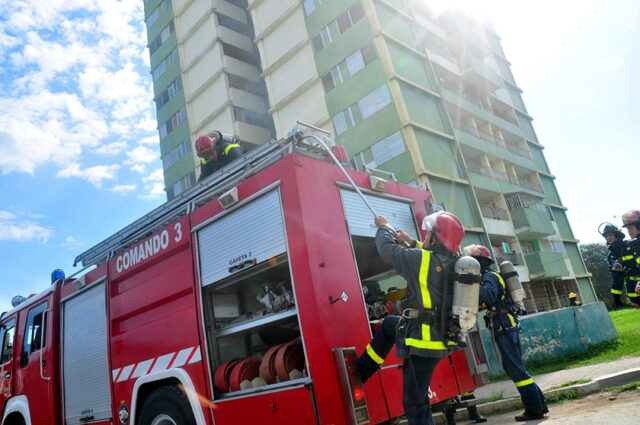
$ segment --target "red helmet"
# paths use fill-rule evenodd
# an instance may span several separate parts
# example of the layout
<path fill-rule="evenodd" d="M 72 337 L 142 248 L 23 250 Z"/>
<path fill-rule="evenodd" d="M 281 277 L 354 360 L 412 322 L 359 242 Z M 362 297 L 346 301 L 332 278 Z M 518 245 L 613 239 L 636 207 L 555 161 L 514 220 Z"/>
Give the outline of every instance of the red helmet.
<path fill-rule="evenodd" d="M 465 254 L 474 257 L 481 257 L 489 260 L 493 263 L 489 249 L 487 247 L 480 245 L 470 245 L 464 248 Z"/>
<path fill-rule="evenodd" d="M 632 224 L 636 224 L 636 227 L 640 227 L 640 211 L 638 210 L 631 210 L 629 211 L 628 211 L 622 215 L 623 227 L 627 227 Z"/>
<path fill-rule="evenodd" d="M 199 158 L 208 158 L 214 152 L 215 146 L 215 138 L 210 137 L 206 135 L 202 135 L 197 138 L 195 144 L 196 152 Z"/>
<path fill-rule="evenodd" d="M 463 226 L 460 220 L 454 215 L 448 212 L 441 211 L 425 217 L 422 222 L 422 230 L 432 232 L 436 237 L 446 248 L 455 253 L 460 253 L 460 244 L 465 234 Z"/>

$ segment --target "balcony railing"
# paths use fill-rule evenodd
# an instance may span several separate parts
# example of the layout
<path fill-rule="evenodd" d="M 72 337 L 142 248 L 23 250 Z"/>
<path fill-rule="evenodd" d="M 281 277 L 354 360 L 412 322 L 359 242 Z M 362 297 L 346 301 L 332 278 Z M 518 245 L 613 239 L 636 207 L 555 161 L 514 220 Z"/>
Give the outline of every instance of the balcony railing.
<path fill-rule="evenodd" d="M 496 219 L 509 221 L 510 220 L 508 212 L 504 209 L 500 208 L 484 206 L 480 206 L 481 212 L 484 217 Z"/>
<path fill-rule="evenodd" d="M 467 169 L 472 172 L 494 178 L 503 181 L 508 182 L 508 176 L 506 173 L 489 168 L 483 166 L 477 163 L 471 162 L 467 162 Z"/>
<path fill-rule="evenodd" d="M 502 263 L 504 261 L 509 261 L 513 264 L 522 266 L 526 265 L 525 261 L 520 253 L 500 253 L 496 254 L 496 260 L 498 264 Z M 496 249 L 495 247 L 494 250 Z"/>
<path fill-rule="evenodd" d="M 506 147 L 506 149 L 514 153 L 527 158 L 531 159 L 531 155 L 529 150 L 525 148 L 523 148 L 514 144 L 509 143 L 505 143 Z"/>
<path fill-rule="evenodd" d="M 536 183 L 529 181 L 525 179 L 521 179 L 519 183 L 519 185 L 523 187 L 540 193 L 544 193 L 544 190 L 542 186 Z"/>

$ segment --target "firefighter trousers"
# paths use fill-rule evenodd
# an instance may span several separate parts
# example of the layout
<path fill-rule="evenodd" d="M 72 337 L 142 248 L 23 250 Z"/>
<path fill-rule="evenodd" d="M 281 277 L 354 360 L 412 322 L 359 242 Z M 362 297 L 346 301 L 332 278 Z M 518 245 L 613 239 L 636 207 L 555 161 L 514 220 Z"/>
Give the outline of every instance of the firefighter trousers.
<path fill-rule="evenodd" d="M 429 386 L 435 368 L 440 359 L 412 355 L 404 359 L 402 368 L 403 374 L 403 405 L 409 425 L 434 425 L 428 395 Z M 372 340 L 358 360 L 358 365 L 361 377 L 365 381 L 378 370 L 397 341 L 397 330 L 400 320 L 400 316 L 387 316 L 374 335 Z"/>
<path fill-rule="evenodd" d="M 626 282 L 626 289 L 627 295 L 630 301 L 640 306 L 640 297 L 635 292 L 636 285 L 640 282 L 640 276 L 633 276 L 631 277 L 627 277 Z"/>
<path fill-rule="evenodd" d="M 495 340 L 501 354 L 503 367 L 506 373 L 515 384 L 519 392 L 526 411 L 533 413 L 542 413 L 545 408 L 545 396 L 527 371 L 522 361 L 521 348 L 519 333 L 519 326 L 502 331 L 494 331 Z"/>

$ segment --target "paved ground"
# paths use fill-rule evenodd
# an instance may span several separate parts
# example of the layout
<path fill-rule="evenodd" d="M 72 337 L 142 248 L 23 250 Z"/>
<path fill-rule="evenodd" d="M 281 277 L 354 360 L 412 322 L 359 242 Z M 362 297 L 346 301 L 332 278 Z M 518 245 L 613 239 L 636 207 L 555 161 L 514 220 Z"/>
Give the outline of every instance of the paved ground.
<path fill-rule="evenodd" d="M 543 391 L 569 382 L 587 379 L 593 380 L 602 376 L 640 367 L 640 357 L 626 357 L 615 361 L 569 369 L 534 376 L 535 381 Z M 519 395 L 513 382 L 508 381 L 493 383 L 475 390 L 476 397 L 480 399 L 486 399 L 500 395 L 504 398 L 515 397 Z"/>
<path fill-rule="evenodd" d="M 605 424 L 626 425 L 637 425 L 640 421 L 640 389 L 618 393 L 604 392 L 588 396 L 582 399 L 567 401 L 561 404 L 549 405 L 550 412 L 544 420 L 526 422 L 527 425 L 539 424 L 546 425 L 601 425 Z M 521 411 L 494 415 L 490 415 L 486 424 L 491 425 L 515 423 L 514 416 Z M 476 424 L 467 420 L 458 421 L 459 425 Z"/>

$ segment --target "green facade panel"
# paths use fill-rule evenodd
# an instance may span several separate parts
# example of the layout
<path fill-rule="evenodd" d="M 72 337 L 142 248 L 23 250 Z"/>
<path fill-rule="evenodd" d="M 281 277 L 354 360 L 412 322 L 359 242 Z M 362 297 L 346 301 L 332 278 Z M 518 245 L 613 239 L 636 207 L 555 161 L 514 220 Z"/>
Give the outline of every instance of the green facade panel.
<path fill-rule="evenodd" d="M 144 12 L 145 20 L 147 19 L 151 12 L 153 12 L 163 0 L 148 0 L 144 5 Z"/>
<path fill-rule="evenodd" d="M 533 280 L 555 278 L 565 276 L 569 274 L 563 254 L 554 252 L 536 252 L 534 253 L 525 255 L 525 261 L 529 270 L 531 279 Z"/>
<path fill-rule="evenodd" d="M 188 121 L 186 120 L 176 128 L 171 131 L 165 138 L 161 140 L 160 144 L 161 150 L 161 156 L 165 155 L 177 146 L 189 136 L 189 130 Z"/>
<path fill-rule="evenodd" d="M 404 83 L 400 83 L 402 95 L 408 111 L 410 120 L 440 132 L 452 135 L 452 131 L 440 100 L 432 95 Z"/>
<path fill-rule="evenodd" d="M 359 0 L 342 0 L 340 1 L 322 1 L 321 5 L 317 0 L 315 3 L 316 7 L 312 14 L 305 17 L 306 26 L 310 35 L 313 36 L 347 10 L 355 3 L 359 2 Z"/>
<path fill-rule="evenodd" d="M 344 75 L 345 80 L 338 88 L 327 93 L 325 97 L 329 115 L 332 116 L 341 111 L 345 110 L 348 106 L 352 105 L 369 93 L 386 83 L 387 80 L 380 59 L 376 59 L 352 77 L 348 78 Z"/>
<path fill-rule="evenodd" d="M 538 209 L 530 208 L 519 208 L 510 211 L 511 217 L 517 234 L 520 239 L 527 240 L 531 240 L 554 234 L 555 230 L 547 212 Z"/>
<path fill-rule="evenodd" d="M 414 48 L 416 47 L 415 36 L 413 29 L 412 22 L 385 5 L 380 3 L 376 2 L 375 7 L 379 22 L 383 30 L 388 34 L 398 40 Z"/>
<path fill-rule="evenodd" d="M 577 278 L 577 284 L 584 304 L 595 303 L 598 301 L 595 293 L 593 287 L 589 278 Z"/>
<path fill-rule="evenodd" d="M 536 164 L 530 159 L 516 154 L 496 144 L 461 130 L 454 129 L 454 134 L 457 140 L 461 143 L 492 156 L 502 159 L 508 162 L 533 171 L 537 171 Z"/>
<path fill-rule="evenodd" d="M 388 171 L 393 172 L 398 181 L 405 184 L 416 180 L 417 176 L 415 170 L 415 166 L 408 151 L 380 165 L 377 165 L 375 168 Z"/>
<path fill-rule="evenodd" d="M 161 13 L 157 21 L 153 23 L 153 25 L 149 28 L 147 28 L 147 36 L 149 41 L 154 40 L 171 21 L 173 20 L 174 16 L 171 7 L 169 7 Z"/>
<path fill-rule="evenodd" d="M 549 169 L 542 150 L 540 147 L 530 144 L 529 145 L 529 149 L 533 158 L 533 161 L 538 170 L 548 173 L 550 173 Z"/>
<path fill-rule="evenodd" d="M 553 179 L 542 175 L 540 175 L 540 179 L 543 187 L 545 191 L 545 195 L 549 203 L 557 205 L 562 205 L 560 198 L 554 183 Z"/>
<path fill-rule="evenodd" d="M 490 246 L 490 244 L 487 239 L 485 233 L 469 232 L 465 232 L 465 235 L 461 244 L 461 249 L 469 245 L 473 244 L 477 245 Z"/>
<path fill-rule="evenodd" d="M 485 34 L 490 46 L 494 52 L 495 52 L 504 57 L 505 56 L 500 43 L 500 38 L 496 34 L 491 31 L 486 31 Z"/>
<path fill-rule="evenodd" d="M 506 88 L 508 91 L 511 99 L 515 108 L 520 110 L 521 111 L 526 113 L 527 111 L 522 98 L 521 95 L 520 91 L 514 87 L 507 85 Z"/>
<path fill-rule="evenodd" d="M 569 243 L 565 242 L 564 244 L 565 250 L 569 259 L 576 275 L 584 274 L 588 272 L 587 271 L 581 257 L 577 244 L 573 243 Z"/>
<path fill-rule="evenodd" d="M 452 177 L 461 178 L 465 177 L 461 171 L 463 167 L 459 166 L 459 161 L 456 153 L 455 142 L 421 130 L 416 127 L 415 132 L 416 139 L 422 158 L 424 164 L 427 169 L 437 173 Z"/>
<path fill-rule="evenodd" d="M 193 158 L 190 154 L 183 157 L 177 162 L 167 170 L 164 171 L 166 186 L 168 188 L 172 186 L 187 174 L 194 170 L 194 165 Z"/>
<path fill-rule="evenodd" d="M 463 98 L 457 94 L 447 89 L 441 88 L 442 99 L 467 111 L 467 112 L 493 124 L 519 137 L 524 137 L 524 134 L 521 128 L 505 120 L 482 108 L 474 103 Z"/>
<path fill-rule="evenodd" d="M 482 227 L 482 221 L 477 212 L 472 199 L 468 186 L 432 177 L 429 180 L 435 202 L 440 204 L 445 202 L 447 210 L 456 215 L 462 222 L 465 227 L 469 226 L 474 227 Z"/>
<path fill-rule="evenodd" d="M 168 66 L 165 72 L 154 83 L 154 98 L 166 90 L 170 83 L 174 81 L 177 77 L 181 75 L 181 71 L 179 59 L 178 61 Z"/>
<path fill-rule="evenodd" d="M 388 42 L 387 44 L 390 56 L 395 72 L 402 77 L 419 85 L 437 92 L 437 86 L 430 71 L 425 59 L 413 51 L 406 48 L 396 43 Z"/>
<path fill-rule="evenodd" d="M 517 119 L 524 134 L 526 138 L 536 142 L 538 141 L 536 134 L 530 119 L 516 111 Z"/>
<path fill-rule="evenodd" d="M 180 91 L 180 93 L 171 98 L 168 103 L 162 106 L 157 112 L 157 119 L 158 123 L 163 123 L 176 113 L 181 107 L 185 106 L 186 103 L 184 97 L 184 93 Z"/>
<path fill-rule="evenodd" d="M 362 47 L 370 41 L 373 36 L 370 25 L 366 19 L 363 19 L 335 39 L 323 49 L 315 55 L 316 66 L 320 75 L 326 73 L 327 71 Z"/>
<path fill-rule="evenodd" d="M 560 234 L 562 238 L 569 239 L 574 239 L 574 236 L 571 230 L 568 219 L 567 219 L 565 211 L 555 208 L 551 208 L 554 218 Z"/>
<path fill-rule="evenodd" d="M 500 73 L 503 79 L 508 82 L 515 86 L 516 85 L 515 80 L 511 72 L 509 64 L 504 60 L 498 57 L 496 61 L 498 64 L 500 71 Z"/>
<path fill-rule="evenodd" d="M 150 58 L 150 69 L 153 70 L 168 56 L 171 51 L 177 47 L 177 39 L 175 33 L 174 33 L 158 48 Z"/>
<path fill-rule="evenodd" d="M 361 152 L 380 140 L 381 138 L 391 134 L 401 129 L 401 123 L 396 109 L 392 104 L 377 112 L 366 120 L 359 123 L 342 134 L 336 137 L 336 143 L 345 146 L 348 152 Z"/>

